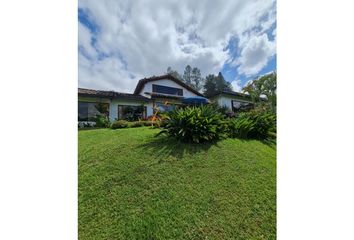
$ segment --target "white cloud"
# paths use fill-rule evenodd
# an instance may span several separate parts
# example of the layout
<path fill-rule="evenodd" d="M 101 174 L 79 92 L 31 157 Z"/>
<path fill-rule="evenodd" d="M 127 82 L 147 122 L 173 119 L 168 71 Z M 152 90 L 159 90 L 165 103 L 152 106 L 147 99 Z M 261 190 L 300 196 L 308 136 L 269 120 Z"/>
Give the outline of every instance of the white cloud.
<path fill-rule="evenodd" d="M 143 77 L 138 75 L 132 77 L 130 73 L 126 70 L 124 64 L 117 58 L 106 58 L 93 62 L 92 62 L 83 55 L 79 55 L 79 86 L 86 88 L 92 88 L 102 90 L 115 90 L 125 92 L 132 92 L 132 82 L 134 82 L 134 87 L 139 79 Z"/>
<path fill-rule="evenodd" d="M 264 67 L 265 67 L 271 57 L 275 55 L 276 48 L 275 45 L 275 41 L 270 41 L 266 33 L 259 36 L 251 36 L 247 42 L 244 45 L 242 49 L 240 58 L 236 60 L 235 65 L 239 65 L 238 70 L 239 74 L 244 74 L 247 76 L 251 76 L 258 73 Z"/>
<path fill-rule="evenodd" d="M 97 56 L 97 52 L 92 45 L 91 42 L 92 41 L 91 36 L 89 29 L 84 26 L 79 22 L 78 27 L 79 36 L 81 36 L 78 39 L 78 43 L 81 48 L 82 53 L 80 54 L 83 54 L 91 58 L 96 58 Z"/>
<path fill-rule="evenodd" d="M 99 28 L 97 32 L 90 32 L 87 27 L 79 24 L 79 47 L 85 51 L 79 51 L 79 61 L 83 61 L 79 66 L 79 86 L 93 87 L 101 89 L 110 88 L 119 91 L 127 91 L 132 92 L 139 78 L 162 74 L 170 66 L 178 71 L 183 72 L 185 66 L 189 64 L 200 68 L 203 75 L 220 71 L 224 64 L 234 58 L 231 53 L 225 50 L 231 37 L 237 38 L 241 42 L 246 42 L 250 39 L 257 43 L 253 38 L 268 29 L 275 21 L 274 6 L 275 0 L 221 0 L 189 1 L 173 0 L 169 1 L 157 0 L 152 1 L 144 0 L 129 1 L 125 0 L 108 0 L 104 1 L 90 0 L 79 0 L 79 8 L 90 13 L 90 18 Z M 255 71 L 266 62 L 267 57 L 263 57 L 259 60 L 250 58 L 258 54 L 252 55 L 249 46 L 240 46 L 241 52 L 240 67 L 244 72 Z M 95 47 L 91 46 L 93 37 L 95 41 Z M 260 28 L 258 32 L 254 32 L 254 28 Z"/>
<path fill-rule="evenodd" d="M 234 91 L 239 92 L 243 91 L 242 90 L 241 80 L 235 80 L 231 82 L 231 83 L 233 90 Z"/>

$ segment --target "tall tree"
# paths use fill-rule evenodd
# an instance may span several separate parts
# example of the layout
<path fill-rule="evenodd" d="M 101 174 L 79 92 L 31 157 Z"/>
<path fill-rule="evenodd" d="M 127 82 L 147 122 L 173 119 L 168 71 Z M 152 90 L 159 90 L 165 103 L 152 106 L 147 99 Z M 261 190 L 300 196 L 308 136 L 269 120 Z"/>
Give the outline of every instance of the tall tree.
<path fill-rule="evenodd" d="M 175 70 L 174 70 L 169 66 L 167 69 L 166 73 L 171 75 L 176 78 L 182 80 L 182 78 L 180 74 Z"/>
<path fill-rule="evenodd" d="M 184 81 L 187 85 L 192 86 L 192 69 L 190 65 L 187 65 L 184 71 L 183 77 Z"/>
<path fill-rule="evenodd" d="M 204 86 L 204 93 L 206 96 L 210 96 L 221 92 L 224 91 L 232 91 L 232 87 L 230 83 L 226 81 L 220 71 L 218 75 L 219 76 L 212 75 L 208 75 L 206 78 Z"/>
<path fill-rule="evenodd" d="M 194 88 L 198 91 L 200 91 L 202 89 L 203 79 L 201 76 L 201 74 L 200 70 L 196 67 L 195 66 L 192 70 L 191 77 L 191 83 Z"/>
<path fill-rule="evenodd" d="M 216 94 L 217 92 L 216 76 L 212 74 L 210 74 L 206 76 L 203 88 L 204 88 L 204 95 L 206 96 L 210 96 Z"/>
<path fill-rule="evenodd" d="M 232 88 L 231 83 L 226 81 L 223 76 L 221 72 L 220 71 L 216 79 L 217 83 L 216 82 L 217 86 L 217 90 L 220 92 L 225 91 L 232 91 Z"/>
<path fill-rule="evenodd" d="M 183 75 L 179 74 L 176 70 L 174 70 L 170 67 L 167 68 L 167 74 L 169 74 L 182 81 L 188 85 L 198 91 L 201 91 L 203 87 L 204 78 L 201 76 L 201 70 L 196 67 L 193 68 L 189 65 L 188 64 L 185 68 L 184 73 Z"/>

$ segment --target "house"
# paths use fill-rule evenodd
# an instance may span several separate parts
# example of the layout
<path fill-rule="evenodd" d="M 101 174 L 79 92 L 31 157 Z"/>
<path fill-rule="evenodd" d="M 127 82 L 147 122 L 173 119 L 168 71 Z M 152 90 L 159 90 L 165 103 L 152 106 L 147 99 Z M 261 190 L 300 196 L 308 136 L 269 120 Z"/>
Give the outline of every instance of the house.
<path fill-rule="evenodd" d="M 249 95 L 242 93 L 231 91 L 224 91 L 208 97 L 211 102 L 215 102 L 220 106 L 224 106 L 228 108 L 232 111 L 235 112 L 239 110 L 239 109 L 243 109 L 252 107 L 253 103 L 251 98 Z"/>
<path fill-rule="evenodd" d="M 135 120 L 145 118 L 154 114 L 155 111 L 161 112 L 170 110 L 177 106 L 186 104 L 186 100 L 201 100 L 209 102 L 202 94 L 178 79 L 170 75 L 162 75 L 141 79 L 138 83 L 133 93 L 124 93 L 112 91 L 106 91 L 78 88 L 78 118 L 79 122 L 92 122 L 97 114 L 104 114 L 108 116 L 111 122 L 117 119 L 122 119 Z M 234 111 L 240 106 L 252 103 L 248 95 L 235 92 L 223 92 L 210 97 L 210 101 L 215 101 L 221 106 L 225 106 Z"/>

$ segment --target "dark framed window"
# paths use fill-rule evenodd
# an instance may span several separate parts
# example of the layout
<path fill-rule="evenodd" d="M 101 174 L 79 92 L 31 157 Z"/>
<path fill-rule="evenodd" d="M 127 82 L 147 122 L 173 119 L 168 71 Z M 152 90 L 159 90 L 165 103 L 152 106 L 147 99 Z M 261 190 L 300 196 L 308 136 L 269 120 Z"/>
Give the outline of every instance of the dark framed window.
<path fill-rule="evenodd" d="M 137 120 L 146 118 L 146 106 L 140 105 L 141 106 L 122 105 L 118 105 L 118 119 L 123 119 L 129 121 L 137 121 Z"/>
<path fill-rule="evenodd" d="M 94 121 L 97 115 L 106 115 L 108 118 L 109 114 L 109 104 L 107 103 L 101 103 L 87 102 L 83 102 L 79 101 L 78 104 L 78 120 L 81 121 Z"/>
<path fill-rule="evenodd" d="M 153 92 L 159 93 L 166 94 L 174 95 L 183 96 L 183 89 L 179 88 L 170 87 L 159 85 L 157 85 L 153 84 L 152 87 Z"/>
<path fill-rule="evenodd" d="M 236 112 L 240 112 L 248 110 L 252 108 L 253 106 L 253 104 L 251 103 L 242 102 L 235 100 L 231 100 L 232 111 L 236 113 Z"/>
<path fill-rule="evenodd" d="M 156 102 L 155 105 L 157 109 L 158 107 L 158 112 L 166 112 L 174 110 L 177 106 L 178 105 L 172 104 L 165 104 L 161 102 Z"/>

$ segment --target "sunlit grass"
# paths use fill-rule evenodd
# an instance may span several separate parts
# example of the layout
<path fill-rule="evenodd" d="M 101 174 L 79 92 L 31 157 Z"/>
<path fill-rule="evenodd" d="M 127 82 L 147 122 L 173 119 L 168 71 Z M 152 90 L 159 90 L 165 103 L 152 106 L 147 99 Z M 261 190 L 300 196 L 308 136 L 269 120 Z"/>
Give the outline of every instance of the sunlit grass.
<path fill-rule="evenodd" d="M 104 129 L 79 131 L 79 239 L 275 239 L 276 229 L 276 154 L 275 145 L 254 140 L 248 141 L 233 139 L 222 140 L 215 144 L 191 145 L 176 142 L 163 136 L 157 138 L 153 137 L 159 130 L 144 127 L 118 130 Z"/>

